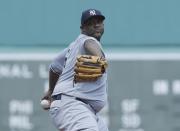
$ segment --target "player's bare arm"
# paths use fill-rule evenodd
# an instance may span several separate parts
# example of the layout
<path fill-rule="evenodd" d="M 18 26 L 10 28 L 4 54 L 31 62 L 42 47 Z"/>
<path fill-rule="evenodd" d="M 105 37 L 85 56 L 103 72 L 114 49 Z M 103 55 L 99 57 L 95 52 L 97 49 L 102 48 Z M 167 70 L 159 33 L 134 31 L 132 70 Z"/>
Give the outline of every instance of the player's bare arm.
<path fill-rule="evenodd" d="M 91 39 L 89 39 L 85 41 L 84 46 L 85 50 L 87 54 L 87 55 L 91 55 L 103 57 L 103 55 L 100 47 L 96 41 Z"/>
<path fill-rule="evenodd" d="M 42 99 L 45 99 L 51 101 L 51 95 L 54 89 L 59 77 L 61 73 L 59 74 L 56 73 L 51 70 L 53 69 L 50 69 L 49 72 L 49 89 L 48 90 Z"/>
<path fill-rule="evenodd" d="M 52 95 L 52 93 L 56 84 L 58 80 L 60 75 L 62 74 L 60 73 L 58 74 L 54 72 L 50 69 L 49 72 L 49 91 Z"/>

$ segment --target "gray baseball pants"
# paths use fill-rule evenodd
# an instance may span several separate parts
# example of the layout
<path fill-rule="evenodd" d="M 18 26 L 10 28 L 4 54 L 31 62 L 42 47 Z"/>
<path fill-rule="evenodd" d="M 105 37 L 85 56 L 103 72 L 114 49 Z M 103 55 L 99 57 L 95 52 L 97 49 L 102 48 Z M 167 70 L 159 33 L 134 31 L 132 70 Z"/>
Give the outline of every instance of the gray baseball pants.
<path fill-rule="evenodd" d="M 100 117 L 101 116 L 97 115 L 89 105 L 77 100 L 73 97 L 62 95 L 61 100 L 56 100 L 51 103 L 51 106 L 49 112 L 51 118 L 53 123 L 57 129 L 65 131 L 108 131 L 108 128 Z"/>

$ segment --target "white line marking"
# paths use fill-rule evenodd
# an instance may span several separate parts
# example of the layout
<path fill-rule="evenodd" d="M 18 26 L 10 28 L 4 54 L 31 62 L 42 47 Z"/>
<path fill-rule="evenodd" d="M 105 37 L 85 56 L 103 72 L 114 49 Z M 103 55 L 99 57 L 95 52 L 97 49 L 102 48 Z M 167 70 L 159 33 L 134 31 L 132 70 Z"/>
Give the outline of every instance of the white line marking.
<path fill-rule="evenodd" d="M 110 60 L 139 60 L 143 61 L 150 60 L 180 60 L 180 53 L 106 53 L 107 59 Z M 25 60 L 32 61 L 42 61 L 53 60 L 56 56 L 59 53 L 0 53 L 0 60 L 3 61 L 15 60 L 18 61 L 27 61 Z"/>
<path fill-rule="evenodd" d="M 110 53 L 112 54 L 107 54 L 107 58 L 111 60 L 139 60 L 143 61 L 150 60 L 180 60 L 180 53 Z"/>

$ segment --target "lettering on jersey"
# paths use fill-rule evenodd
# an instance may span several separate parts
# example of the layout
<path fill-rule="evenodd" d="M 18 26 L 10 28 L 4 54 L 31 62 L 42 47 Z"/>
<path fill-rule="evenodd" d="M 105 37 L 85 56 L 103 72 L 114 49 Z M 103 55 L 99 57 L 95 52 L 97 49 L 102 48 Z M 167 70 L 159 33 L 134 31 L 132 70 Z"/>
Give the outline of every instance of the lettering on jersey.
<path fill-rule="evenodd" d="M 64 68 L 66 67 L 66 63 L 67 59 L 70 55 L 70 53 L 71 49 L 69 48 L 67 53 L 65 57 Z"/>

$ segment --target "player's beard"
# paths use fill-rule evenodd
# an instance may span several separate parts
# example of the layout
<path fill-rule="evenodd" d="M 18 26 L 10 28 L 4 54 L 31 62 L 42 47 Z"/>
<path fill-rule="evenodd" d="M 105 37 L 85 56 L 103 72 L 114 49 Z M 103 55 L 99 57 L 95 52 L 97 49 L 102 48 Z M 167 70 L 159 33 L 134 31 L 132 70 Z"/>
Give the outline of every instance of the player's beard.
<path fill-rule="evenodd" d="M 88 31 L 88 35 L 93 37 L 97 39 L 99 42 L 104 32 L 104 28 L 100 29 L 96 30 L 98 29 L 89 29 Z"/>

